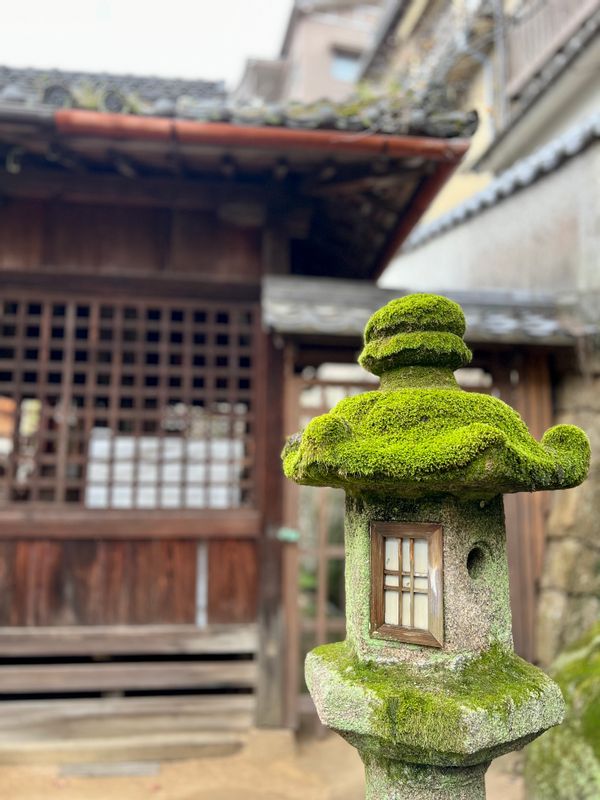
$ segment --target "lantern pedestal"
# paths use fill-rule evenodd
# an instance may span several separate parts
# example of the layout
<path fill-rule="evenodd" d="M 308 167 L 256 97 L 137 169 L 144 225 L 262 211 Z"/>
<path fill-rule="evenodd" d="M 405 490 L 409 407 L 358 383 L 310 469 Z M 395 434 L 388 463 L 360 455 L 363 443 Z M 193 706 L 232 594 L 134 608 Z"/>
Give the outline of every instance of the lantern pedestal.
<path fill-rule="evenodd" d="M 317 647 L 307 655 L 305 672 L 307 683 L 321 721 L 357 748 L 370 770 L 390 764 L 405 765 L 390 772 L 390 787 L 402 774 L 428 776 L 431 781 L 447 777 L 448 786 L 471 785 L 479 767 L 482 775 L 493 758 L 521 747 L 563 718 L 564 702 L 559 688 L 546 674 L 498 644 L 483 653 L 423 664 L 367 662 L 359 658 L 348 641 Z"/>

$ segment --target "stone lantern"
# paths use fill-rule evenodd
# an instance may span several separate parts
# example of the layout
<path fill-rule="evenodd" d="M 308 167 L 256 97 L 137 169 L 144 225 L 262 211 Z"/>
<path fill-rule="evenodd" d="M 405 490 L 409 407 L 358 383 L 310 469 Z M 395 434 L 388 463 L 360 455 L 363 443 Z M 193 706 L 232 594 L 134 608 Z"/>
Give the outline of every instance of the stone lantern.
<path fill-rule="evenodd" d="M 343 642 L 316 647 L 306 658 L 306 679 L 321 721 L 356 746 L 366 767 L 368 800 L 473 800 L 485 797 L 484 773 L 494 757 L 520 747 L 562 720 L 564 705 L 559 688 L 542 671 L 516 656 L 513 649 L 502 493 L 569 488 L 585 480 L 589 463 L 589 442 L 576 426 L 562 425 L 551 428 L 538 444 L 516 412 L 494 396 L 461 391 L 452 371 L 469 363 L 471 354 L 463 340 L 465 320 L 460 306 L 446 298 L 418 293 L 391 302 L 371 316 L 366 328 L 360 364 L 381 379 L 380 389 L 342 400 L 333 410 L 312 420 L 303 433 L 290 438 L 283 453 L 285 475 L 303 485 L 342 487 L 346 493 L 345 541 L 347 639 Z"/>

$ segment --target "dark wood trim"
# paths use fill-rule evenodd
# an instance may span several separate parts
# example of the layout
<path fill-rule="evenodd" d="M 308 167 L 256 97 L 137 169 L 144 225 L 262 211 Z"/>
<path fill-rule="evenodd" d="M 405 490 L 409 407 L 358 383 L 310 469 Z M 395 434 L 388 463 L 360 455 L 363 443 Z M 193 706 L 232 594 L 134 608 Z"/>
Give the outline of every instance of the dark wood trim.
<path fill-rule="evenodd" d="M 371 542 L 371 636 L 375 638 L 387 639 L 436 647 L 443 647 L 443 530 L 440 524 L 372 521 L 370 530 Z M 384 589 L 385 537 L 392 537 L 400 539 L 410 537 L 428 539 L 428 568 L 429 572 L 428 607 L 429 612 L 428 631 L 397 625 L 386 624 L 384 620 Z M 411 538 L 410 560 L 411 594 L 413 593 L 413 572 L 414 554 L 413 543 Z M 411 603 L 411 622 L 414 612 L 414 603 Z M 402 582 L 402 572 L 398 571 L 400 585 Z M 398 590 L 401 597 L 402 586 Z"/>
<path fill-rule="evenodd" d="M 267 187 L 237 181 L 230 183 L 207 179 L 190 180 L 160 177 L 156 178 L 137 177 L 133 180 L 113 175 L 84 175 L 29 168 L 25 168 L 17 176 L 4 172 L 0 174 L 0 193 L 5 196 L 97 204 L 111 204 L 213 211 L 221 204 L 228 202 L 260 204 L 273 203 L 281 207 L 290 203 L 289 195 L 272 183 Z"/>
<path fill-rule="evenodd" d="M 270 337 L 264 333 L 257 339 L 261 342 L 258 383 L 259 389 L 256 438 L 257 444 L 257 492 L 263 515 L 264 526 L 259 548 L 260 573 L 259 578 L 259 678 L 257 688 L 257 726 L 262 727 L 281 727 L 286 724 L 285 691 L 286 670 L 285 662 L 287 632 L 284 623 L 283 594 L 284 567 L 283 560 L 283 544 L 276 536 L 283 522 L 283 474 L 281 468 L 280 454 L 283 446 L 284 406 L 284 351 L 275 347 Z"/>
<path fill-rule="evenodd" d="M 254 653 L 257 649 L 257 632 L 255 624 L 241 625 L 222 625 L 199 629 L 192 625 L 106 626 L 40 627 L 0 627 L 0 657 L 51 656 L 74 656 L 90 654 L 101 656 L 109 655 L 140 654 L 217 655 L 235 653 Z"/>
<path fill-rule="evenodd" d="M 162 539 L 183 538 L 190 539 L 257 538 L 260 531 L 260 516 L 258 511 L 250 510 L 196 511 L 192 512 L 180 511 L 164 512 L 157 510 L 138 512 L 69 510 L 54 505 L 49 507 L 27 505 L 27 508 L 0 511 L 0 539 L 50 539 L 54 540 L 69 539 Z"/>
<path fill-rule="evenodd" d="M 204 301 L 259 302 L 261 289 L 259 282 L 248 282 L 248 276 L 228 276 L 225 281 L 222 277 L 203 274 L 196 277 L 172 272 L 160 274 L 142 274 L 138 273 L 113 275 L 87 275 L 61 272 L 59 266 L 51 272 L 0 270 L 0 280 L 3 291 L 18 291 L 22 294 L 39 295 L 40 291 L 54 293 L 59 297 L 79 298 L 89 302 L 90 296 L 103 297 L 126 304 L 133 295 L 137 299 L 155 298 L 172 299 L 183 305 L 194 304 L 200 300 Z"/>

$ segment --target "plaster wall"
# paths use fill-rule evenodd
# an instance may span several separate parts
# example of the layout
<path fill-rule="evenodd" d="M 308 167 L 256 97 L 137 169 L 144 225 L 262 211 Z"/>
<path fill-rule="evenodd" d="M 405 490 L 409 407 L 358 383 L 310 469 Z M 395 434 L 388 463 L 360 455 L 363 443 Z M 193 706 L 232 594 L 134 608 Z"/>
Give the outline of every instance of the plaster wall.
<path fill-rule="evenodd" d="M 477 130 L 471 140 L 470 146 L 464 159 L 457 171 L 436 197 L 423 218 L 423 222 L 429 222 L 450 210 L 479 191 L 483 190 L 493 178 L 493 173 L 486 171 L 474 171 L 473 166 L 489 146 L 493 138 L 495 130 L 493 88 L 494 74 L 492 60 L 486 59 L 485 63 L 477 70 L 461 104 L 463 111 L 476 110 L 479 116 L 479 124 Z"/>
<path fill-rule="evenodd" d="M 600 291 L 600 266 L 597 261 L 600 248 L 600 211 L 597 200 L 597 189 L 600 178 L 600 143 L 595 143 L 554 172 L 470 219 L 395 259 L 381 278 L 380 285 L 391 288 L 408 288 L 421 291 L 504 290 L 551 291 L 570 294 Z"/>
<path fill-rule="evenodd" d="M 492 170 L 498 172 L 507 168 L 516 161 L 530 154 L 563 133 L 569 128 L 586 119 L 593 113 L 600 113 L 600 83 L 597 78 L 600 71 L 600 37 L 597 38 L 578 56 L 566 70 L 557 77 L 520 119 L 515 122 L 512 128 L 481 163 L 480 169 Z"/>
<path fill-rule="evenodd" d="M 335 79 L 331 74 L 332 58 L 335 49 L 346 50 L 352 53 L 362 53 L 370 43 L 381 12 L 378 7 L 364 5 L 344 12 L 312 14 L 299 20 L 290 48 L 288 57 L 292 65 L 288 99 L 309 102 L 325 98 L 337 101 L 343 99 L 353 92 L 355 87 L 354 83 Z"/>

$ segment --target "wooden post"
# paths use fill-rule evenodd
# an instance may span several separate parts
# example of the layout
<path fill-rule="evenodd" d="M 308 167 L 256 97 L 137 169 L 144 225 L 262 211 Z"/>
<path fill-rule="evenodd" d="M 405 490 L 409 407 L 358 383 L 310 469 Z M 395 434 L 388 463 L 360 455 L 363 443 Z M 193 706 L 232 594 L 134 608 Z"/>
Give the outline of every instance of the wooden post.
<path fill-rule="evenodd" d="M 259 606 L 258 610 L 259 642 L 256 723 L 258 727 L 283 727 L 285 723 L 285 643 L 283 617 L 283 572 L 282 567 L 283 545 L 276 536 L 282 524 L 283 510 L 282 486 L 283 480 L 278 465 L 283 442 L 283 353 L 266 334 L 262 338 L 261 378 L 259 382 L 261 395 L 258 399 L 257 418 L 257 431 L 259 479 L 259 497 L 263 520 L 263 529 L 258 548 L 259 560 Z"/>

